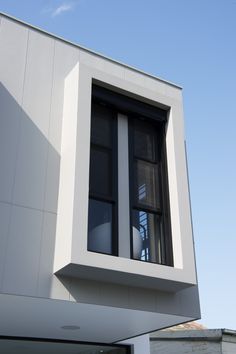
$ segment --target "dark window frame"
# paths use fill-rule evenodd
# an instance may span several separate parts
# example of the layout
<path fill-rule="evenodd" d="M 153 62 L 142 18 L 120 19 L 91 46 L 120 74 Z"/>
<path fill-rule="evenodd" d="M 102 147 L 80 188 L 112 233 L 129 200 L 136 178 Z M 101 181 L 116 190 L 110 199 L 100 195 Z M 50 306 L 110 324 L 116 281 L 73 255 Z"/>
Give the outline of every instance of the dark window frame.
<path fill-rule="evenodd" d="M 158 177 L 160 181 L 160 190 L 162 210 L 160 212 L 146 206 L 143 208 L 134 208 L 137 210 L 144 210 L 153 214 L 162 215 L 165 241 L 164 253 L 165 255 L 165 262 L 161 263 L 151 262 L 149 263 L 162 264 L 168 266 L 173 266 L 173 253 L 169 197 L 168 178 L 167 164 L 166 143 L 166 129 L 168 110 L 163 109 L 142 101 L 128 96 L 122 93 L 116 92 L 111 86 L 109 89 L 99 85 L 97 81 L 92 84 L 92 102 L 104 105 L 111 108 L 114 113 L 114 118 L 117 119 L 118 113 L 122 113 L 128 117 L 129 130 L 128 134 L 129 144 L 129 187 L 130 191 L 129 195 L 130 207 L 130 241 L 131 251 L 130 258 L 133 259 L 132 223 L 133 201 L 133 187 L 132 183 L 133 177 L 133 165 L 131 159 L 133 159 L 133 138 L 130 129 L 130 122 L 138 117 L 138 118 L 148 122 L 155 126 L 160 140 L 158 143 L 160 148 L 160 167 L 158 170 Z M 114 174 L 116 180 L 113 180 L 113 186 L 116 185 L 116 213 L 113 231 L 113 241 L 115 245 L 115 253 L 111 255 L 118 256 L 118 150 L 118 136 L 113 137 L 113 144 L 116 148 L 114 159 L 115 159 L 116 170 Z M 142 261 L 146 263 L 148 261 Z"/>
<path fill-rule="evenodd" d="M 167 166 L 166 141 L 166 131 L 165 126 L 166 122 L 162 120 L 153 120 L 148 117 L 138 117 L 133 114 L 128 116 L 129 120 L 129 173 L 130 207 L 130 241 L 131 259 L 138 260 L 133 255 L 133 230 L 132 228 L 133 210 L 142 211 L 162 217 L 163 221 L 163 231 L 165 239 L 164 246 L 162 242 L 162 250 L 165 261 L 159 263 L 139 259 L 139 261 L 146 263 L 160 264 L 173 267 L 173 255 L 172 236 L 171 227 L 170 208 L 169 199 L 168 176 Z M 160 149 L 159 158 L 158 155 L 158 151 L 156 151 L 156 158 L 159 162 L 160 168 L 158 168 L 158 176 L 160 187 L 160 208 L 152 208 L 140 203 L 139 205 L 135 204 L 133 181 L 134 181 L 134 172 L 133 163 L 136 158 L 134 152 L 134 136 L 133 132 L 134 126 L 134 121 L 139 119 L 144 122 L 146 121 L 154 126 L 157 136 L 157 141 L 158 149 Z M 142 161 L 150 162 L 150 160 L 140 159 Z M 167 118 L 167 111 L 166 116 Z"/>
<path fill-rule="evenodd" d="M 132 350 L 132 346 L 128 344 L 120 344 L 114 343 L 108 344 L 110 343 L 84 341 L 80 341 L 71 339 L 48 338 L 36 337 L 16 336 L 14 336 L 0 335 L 0 341 L 4 341 L 4 340 L 8 341 L 12 340 L 13 341 L 25 342 L 48 343 L 62 344 L 89 345 L 96 347 L 96 346 L 113 347 L 119 349 L 124 349 L 126 352 L 126 354 L 131 354 Z"/>
<path fill-rule="evenodd" d="M 109 108 L 111 111 L 113 123 L 112 121 L 111 144 L 113 145 L 110 147 L 106 147 L 90 141 L 90 159 L 91 157 L 91 147 L 100 150 L 109 151 L 111 155 L 112 168 L 109 172 L 109 178 L 111 182 L 112 186 L 111 191 L 111 196 L 105 195 L 101 193 L 92 192 L 89 187 L 89 203 L 90 199 L 94 200 L 108 203 L 112 205 L 112 225 L 111 234 L 112 250 L 111 254 L 104 252 L 92 250 L 87 249 L 90 252 L 108 255 L 114 256 L 118 256 L 118 176 L 118 161 L 117 126 L 117 117 L 115 111 L 110 106 Z M 91 107 L 91 118 L 92 116 L 92 107 L 93 103 L 99 105 L 106 106 L 106 104 L 97 99 L 92 96 Z"/>

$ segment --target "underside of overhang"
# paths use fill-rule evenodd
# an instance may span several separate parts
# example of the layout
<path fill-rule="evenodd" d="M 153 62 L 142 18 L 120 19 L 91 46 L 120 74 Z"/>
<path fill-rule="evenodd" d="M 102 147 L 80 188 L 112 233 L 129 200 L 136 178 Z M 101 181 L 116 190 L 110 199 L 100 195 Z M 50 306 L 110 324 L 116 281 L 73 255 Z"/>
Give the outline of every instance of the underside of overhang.
<path fill-rule="evenodd" d="M 70 278 L 86 279 L 94 281 L 104 281 L 104 279 L 108 282 L 114 283 L 126 286 L 141 287 L 148 289 L 154 289 L 162 291 L 176 292 L 196 285 L 194 282 L 190 283 L 171 279 L 167 279 L 155 277 L 139 274 L 134 274 L 123 271 L 117 271 L 110 269 L 106 269 L 93 266 L 89 266 L 77 264 L 70 263 L 54 273 L 58 276 L 64 276 Z M 171 271 L 171 267 L 169 267 Z"/>
<path fill-rule="evenodd" d="M 54 300 L 14 295 L 0 294 L 0 311 L 1 315 L 0 330 L 0 335 L 8 336 L 44 338 L 71 340 L 90 342 L 113 343 L 149 332 L 174 325 L 180 323 L 193 320 L 191 317 L 179 316 L 167 314 L 113 307 L 73 302 L 74 301 Z"/>

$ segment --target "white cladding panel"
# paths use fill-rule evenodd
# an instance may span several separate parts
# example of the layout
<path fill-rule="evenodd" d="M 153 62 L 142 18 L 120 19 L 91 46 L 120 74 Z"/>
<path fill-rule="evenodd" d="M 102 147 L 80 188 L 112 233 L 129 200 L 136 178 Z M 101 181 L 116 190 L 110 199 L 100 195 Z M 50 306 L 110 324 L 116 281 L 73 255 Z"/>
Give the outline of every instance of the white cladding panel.
<path fill-rule="evenodd" d="M 236 340 L 234 335 L 234 340 L 233 338 L 232 342 L 228 341 L 222 341 L 222 354 L 235 354 L 236 352 Z"/>
<path fill-rule="evenodd" d="M 41 36 L 38 32 L 30 31 L 29 34 L 24 85 L 21 126 L 19 141 L 19 150 L 16 171 L 16 180 L 14 192 L 14 203 L 42 210 L 44 205 L 46 170 L 47 166 L 48 146 L 48 136 L 50 116 L 53 65 L 54 53 L 54 40 L 45 36 Z"/>
<path fill-rule="evenodd" d="M 44 212 L 42 229 L 42 233 L 40 247 L 40 257 L 39 264 L 38 281 L 36 295 L 41 297 L 50 298 L 51 296 L 52 281 L 53 275 L 53 266 L 55 246 L 55 241 L 56 219 L 56 214 L 47 212 Z"/>
<path fill-rule="evenodd" d="M 51 37 L 43 34 L 2 16 L 0 31 L 0 129 L 0 164 L 1 168 L 0 181 L 1 223 L 1 252 L 4 256 L 0 260 L 0 282 L 3 286 L 2 291 L 29 295 L 50 297 L 54 292 L 51 288 L 57 283 L 53 278 L 53 267 L 55 246 L 56 218 L 60 168 L 61 128 L 63 111 L 64 81 L 67 75 L 78 61 L 79 55 L 79 50 Z M 57 294 L 58 285 L 54 286 Z M 65 294 L 64 290 L 60 293 Z"/>
<path fill-rule="evenodd" d="M 135 354 L 151 354 L 150 351 L 150 346 L 149 335 L 142 335 L 144 336 L 139 336 L 135 338 L 121 342 L 119 343 L 122 344 L 127 344 L 132 345 L 132 353 Z"/>
<path fill-rule="evenodd" d="M 72 249 L 67 251 L 71 252 L 71 262 L 64 261 L 60 251 L 56 251 L 55 271 L 60 271 L 60 274 L 76 277 L 76 272 L 67 267 L 74 264 L 89 267 L 95 278 L 97 277 L 91 268 L 104 269 L 121 272 L 117 277 L 115 272 L 110 276 L 104 274 L 109 281 L 128 283 L 128 278 L 121 280 L 120 274 L 133 275 L 139 275 L 146 278 L 143 283 L 139 283 L 141 278 L 133 285 L 138 286 L 147 286 L 146 281 L 148 277 L 155 279 L 167 280 L 171 281 L 164 290 L 170 290 L 172 284 L 172 290 L 179 289 L 177 285 L 184 287 L 196 284 L 196 279 L 191 220 L 188 189 L 184 137 L 182 103 L 182 98 L 178 88 L 172 88 L 175 94 L 169 90 L 168 95 L 164 96 L 163 83 L 156 80 L 156 86 L 151 78 L 151 89 L 141 86 L 143 74 L 139 73 L 140 81 L 135 76 L 132 81 L 128 81 L 104 71 L 106 66 L 101 64 L 102 58 L 91 58 L 86 65 L 80 61 L 78 78 L 79 82 L 77 123 L 72 126 L 69 120 L 64 121 L 73 131 L 77 128 L 77 139 L 72 150 L 76 152 L 75 178 L 71 175 L 71 185 L 75 184 L 75 190 L 73 204 L 74 216 L 80 216 L 80 218 L 74 217 L 72 234 L 73 244 Z M 170 191 L 171 217 L 174 259 L 174 267 L 167 267 L 160 265 L 136 261 L 125 258 L 87 252 L 87 226 L 88 204 L 89 156 L 90 132 L 90 108 L 92 79 L 103 83 L 107 87 L 111 86 L 119 92 L 126 93 L 143 101 L 170 108 L 169 121 L 167 125 L 167 160 Z M 68 209 L 60 207 L 64 210 L 58 219 L 59 224 L 68 219 L 69 213 Z M 67 239 L 71 239 L 71 225 L 66 234 Z M 59 197 L 59 207 L 64 205 L 65 201 Z M 68 189 L 67 184 L 61 185 L 60 189 Z M 57 238 L 65 238 L 60 232 Z M 72 96 L 78 93 L 73 91 Z M 128 203 L 129 199 L 127 194 L 126 198 Z M 61 174 L 65 173 L 61 168 Z M 68 77 L 72 75 L 72 70 Z"/>
<path fill-rule="evenodd" d="M 55 40 L 54 68 L 53 79 L 52 93 L 51 104 L 51 114 L 49 132 L 49 142 L 59 155 L 61 151 L 61 131 L 63 111 L 64 93 L 64 81 L 68 74 L 74 67 L 78 62 L 80 53 L 79 49 L 71 46 L 58 40 Z"/>
<path fill-rule="evenodd" d="M 46 180 L 46 185 L 44 205 L 45 210 L 55 213 L 57 212 L 60 167 L 61 145 L 62 117 L 63 115 L 64 87 L 64 80 L 70 71 L 78 61 L 79 57 L 79 50 L 63 43 L 57 40 L 55 42 L 54 69 L 53 76 L 52 93 L 51 102 L 50 119 L 48 139 L 49 143 L 48 152 L 48 158 Z"/>
<path fill-rule="evenodd" d="M 0 100 L 1 104 L 0 127 L 0 167 L 1 171 L 0 188 L 0 201 L 12 202 L 12 192 L 15 174 L 15 166 L 17 155 L 20 124 L 22 112 L 21 107 L 23 92 L 23 88 L 26 60 L 28 36 L 28 29 L 4 18 L 1 19 L 0 35 Z"/>
<path fill-rule="evenodd" d="M 13 192 L 13 202 L 14 204 L 36 209 L 43 210 L 45 190 L 45 181 L 47 161 L 48 144 L 47 140 L 44 136 L 33 123 L 31 119 L 22 110 L 22 116 L 20 132 L 18 137 L 19 141 L 16 166 L 15 181 Z"/>
<path fill-rule="evenodd" d="M 45 138 L 48 138 L 49 125 L 51 101 L 53 72 L 54 52 L 55 40 L 47 36 L 43 36 L 36 31 L 30 30 L 29 35 L 25 77 L 23 101 L 23 110 L 38 130 L 43 134 Z"/>
<path fill-rule="evenodd" d="M 3 279 L 3 292 L 8 293 L 13 293 L 23 295 L 35 295 L 36 291 L 38 276 L 38 269 L 40 256 L 39 252 L 40 248 L 42 228 L 43 218 L 43 212 L 27 208 L 13 206 L 11 213 L 11 221 L 8 236 L 8 242 L 6 250 L 6 255 Z"/>
<path fill-rule="evenodd" d="M 4 268 L 5 259 L 6 255 L 6 251 L 8 240 L 8 236 L 9 224 L 10 220 L 11 208 L 10 204 L 2 203 L 0 203 L 0 226 L 1 224 L 0 231 L 0 293 L 2 290 L 2 284 Z"/>
<path fill-rule="evenodd" d="M 150 346 L 150 354 L 158 354 L 162 353 L 169 354 L 187 354 L 192 353 L 201 354 L 221 354 L 221 342 L 213 342 L 205 340 L 197 340 L 199 341 L 193 340 L 194 341 L 188 340 L 178 340 L 176 341 L 171 338 L 170 340 L 159 340 L 151 341 Z"/>
<path fill-rule="evenodd" d="M 0 33 L 1 52 L 0 61 L 0 65 L 1 83 L 7 88 L 9 92 L 19 105 L 22 103 L 23 88 L 23 84 L 25 72 L 28 37 L 29 29 L 16 23 L 5 18 L 2 18 L 1 22 Z"/>
<path fill-rule="evenodd" d="M 77 64 L 65 79 L 63 112 L 62 131 L 61 158 L 59 193 L 59 200 L 63 200 L 63 203 L 59 203 L 58 208 L 57 233 L 56 244 L 56 250 L 55 261 L 56 267 L 60 267 L 65 262 L 70 262 L 72 246 L 73 222 L 74 211 L 73 206 L 73 201 L 75 197 L 75 169 L 76 153 L 73 148 L 76 142 L 77 123 L 78 105 L 78 86 L 79 82 L 78 78 L 79 72 L 79 64 Z"/>

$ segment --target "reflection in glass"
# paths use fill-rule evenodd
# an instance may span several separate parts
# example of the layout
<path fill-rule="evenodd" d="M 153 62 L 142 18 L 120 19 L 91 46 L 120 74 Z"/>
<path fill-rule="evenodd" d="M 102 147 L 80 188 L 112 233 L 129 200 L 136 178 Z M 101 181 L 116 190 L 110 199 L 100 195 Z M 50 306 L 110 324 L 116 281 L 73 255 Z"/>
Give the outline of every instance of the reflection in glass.
<path fill-rule="evenodd" d="M 72 342 L 60 340 L 61 341 L 54 340 L 50 340 L 45 339 L 45 341 L 42 339 L 38 341 L 35 339 L 31 339 L 21 338 L 17 339 L 13 337 L 12 338 L 8 337 L 9 338 L 0 338 L 0 353 L 7 354 L 33 354 L 37 353 L 48 354 L 76 354 L 98 354 L 102 353 L 111 354 L 128 354 L 127 346 L 121 347 L 123 346 L 97 344 L 81 343 L 73 341 Z"/>
<path fill-rule="evenodd" d="M 158 263 L 164 263 L 164 260 L 162 259 L 164 252 L 162 252 L 163 245 L 164 241 L 162 238 L 162 232 L 161 217 L 158 215 L 146 212 L 145 211 L 133 210 L 133 258 L 139 260 Z"/>
<path fill-rule="evenodd" d="M 137 121 L 136 121 L 134 133 L 134 155 L 138 158 L 147 160 L 151 162 L 155 162 L 156 160 L 156 148 L 157 150 L 156 136 L 155 131 L 151 128 L 147 122 L 141 122 L 137 123 Z"/>
<path fill-rule="evenodd" d="M 103 202 L 92 199 L 90 199 L 89 202 L 88 227 L 88 250 L 91 251 L 99 252 L 108 254 L 112 254 L 112 203 Z"/>
<path fill-rule="evenodd" d="M 160 207 L 160 198 L 158 186 L 158 180 L 157 165 L 152 164 L 141 160 L 136 160 L 134 167 L 134 173 L 135 183 L 134 187 L 135 189 L 134 193 L 135 199 L 135 204 L 138 205 L 145 206 L 151 208 L 156 208 Z"/>
<path fill-rule="evenodd" d="M 90 161 L 90 193 L 98 194 L 104 196 L 111 196 L 112 192 L 111 169 L 111 154 L 109 150 L 101 149 L 91 146 Z"/>
<path fill-rule="evenodd" d="M 112 112 L 107 107 L 96 104 L 92 104 L 92 108 L 91 133 L 91 142 L 94 144 L 106 147 L 111 147 L 112 133 Z"/>

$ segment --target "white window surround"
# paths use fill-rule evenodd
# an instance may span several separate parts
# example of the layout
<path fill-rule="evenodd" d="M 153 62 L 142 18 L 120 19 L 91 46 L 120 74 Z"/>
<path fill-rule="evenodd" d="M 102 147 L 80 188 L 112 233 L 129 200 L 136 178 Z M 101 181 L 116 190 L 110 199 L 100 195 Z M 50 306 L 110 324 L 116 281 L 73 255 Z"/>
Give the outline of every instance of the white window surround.
<path fill-rule="evenodd" d="M 176 291 L 196 284 L 196 275 L 192 231 L 189 196 L 184 139 L 184 133 L 181 89 L 122 66 L 99 57 L 94 58 L 93 54 L 84 52 L 79 62 L 68 75 L 65 81 L 61 157 L 61 163 L 56 244 L 54 270 L 56 274 L 93 279 L 94 278 L 130 285 L 149 287 L 172 291 Z M 142 262 L 125 258 L 99 254 L 87 251 L 87 230 L 89 175 L 90 135 L 91 90 L 93 81 L 103 83 L 104 87 L 110 87 L 114 90 L 159 107 L 169 109 L 169 114 L 166 135 L 167 161 L 171 219 L 174 267 Z M 121 198 L 119 208 L 129 208 Z M 102 70 L 96 68 L 101 66 Z"/>

